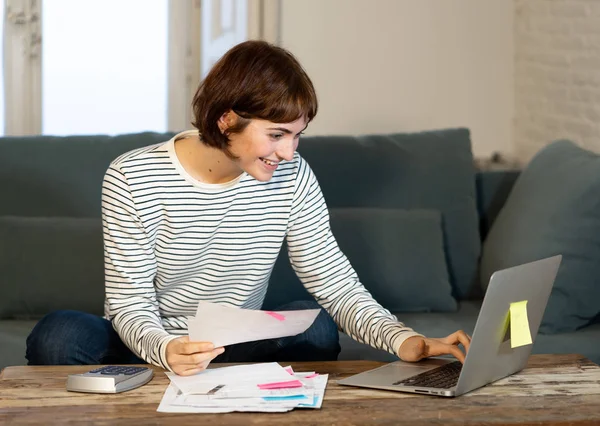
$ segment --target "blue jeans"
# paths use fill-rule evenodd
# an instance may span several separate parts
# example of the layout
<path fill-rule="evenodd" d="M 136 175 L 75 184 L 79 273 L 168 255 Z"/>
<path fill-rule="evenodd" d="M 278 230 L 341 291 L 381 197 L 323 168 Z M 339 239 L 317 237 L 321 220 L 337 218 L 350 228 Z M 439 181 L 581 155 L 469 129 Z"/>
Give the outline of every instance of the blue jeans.
<path fill-rule="evenodd" d="M 88 365 L 111 364 L 140 364 L 145 362 L 136 356 L 121 340 L 109 321 L 99 316 L 77 311 L 62 310 L 48 314 L 38 322 L 27 339 L 26 357 L 29 365 Z M 224 353 L 215 358 L 212 362 L 256 362 L 317 361 L 336 360 L 340 351 L 339 339 L 337 326 L 329 315 L 322 309 L 313 324 L 303 333 L 295 336 L 237 344 L 226 347 Z M 276 310 L 295 310 L 321 308 L 315 301 L 296 301 L 277 308 Z"/>

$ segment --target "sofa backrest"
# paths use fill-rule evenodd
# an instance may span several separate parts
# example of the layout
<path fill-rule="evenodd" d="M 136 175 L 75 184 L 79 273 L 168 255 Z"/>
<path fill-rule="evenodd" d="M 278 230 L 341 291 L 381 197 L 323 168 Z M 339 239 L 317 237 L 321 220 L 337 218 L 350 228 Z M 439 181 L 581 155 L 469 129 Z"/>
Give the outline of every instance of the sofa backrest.
<path fill-rule="evenodd" d="M 365 207 L 402 210 L 427 209 L 441 212 L 446 258 L 454 296 L 458 299 L 467 298 L 478 285 L 477 266 L 480 250 L 480 241 L 475 188 L 475 168 L 471 147 L 469 131 L 465 129 L 444 129 L 444 130 L 413 133 L 380 135 L 307 137 L 302 140 L 298 150 L 311 166 L 320 183 L 324 195 L 330 209 Z M 271 308 L 292 298 L 307 297 L 289 269 L 284 252 L 278 259 L 264 306 Z M 427 260 L 423 259 L 422 264 L 427 268 Z M 407 283 L 411 277 L 404 277 Z"/>
<path fill-rule="evenodd" d="M 115 136 L 77 136 L 59 137 L 45 136 L 0 138 L 0 192 L 2 199 L 0 203 L 0 318 L 38 318 L 56 309 L 76 309 L 102 315 L 104 300 L 103 248 L 101 226 L 101 183 L 110 162 L 123 153 L 136 148 L 162 142 L 170 138 L 171 134 L 141 133 Z"/>
<path fill-rule="evenodd" d="M 475 180 L 477 196 L 477 204 L 480 227 L 481 240 L 484 241 L 491 227 L 509 195 L 511 190 L 520 174 L 519 169 L 509 169 L 505 170 L 483 170 L 477 171 Z"/>
<path fill-rule="evenodd" d="M 172 134 L 141 133 L 132 135 L 108 136 L 32 137 L 0 138 L 0 275 L 0 317 L 38 317 L 55 309 L 79 309 L 101 314 L 103 305 L 103 268 L 100 211 L 101 182 L 110 161 L 129 150 L 162 142 L 170 138 Z M 451 278 L 462 280 L 455 296 L 465 298 L 470 288 L 478 287 L 475 281 L 479 246 L 478 223 L 486 230 L 502 198 L 498 195 L 508 188 L 506 178 L 499 175 L 475 174 L 470 145 L 469 132 L 465 128 L 422 133 L 352 137 L 304 137 L 298 149 L 314 170 L 330 208 L 338 209 L 358 207 L 397 208 L 405 209 L 420 208 L 439 209 L 442 213 L 449 268 L 453 268 Z M 283 252 L 274 270 L 265 306 L 271 306 L 288 299 L 306 298 L 306 293 L 295 277 Z M 459 251 L 467 246 L 466 254 Z"/>
<path fill-rule="evenodd" d="M 100 217 L 101 183 L 110 162 L 121 154 L 130 150 L 168 140 L 172 134 L 150 133 L 141 133 L 115 136 L 78 136 L 56 137 L 51 136 L 9 137 L 0 138 L 0 192 L 2 199 L 0 206 L 0 215 L 47 217 Z"/>

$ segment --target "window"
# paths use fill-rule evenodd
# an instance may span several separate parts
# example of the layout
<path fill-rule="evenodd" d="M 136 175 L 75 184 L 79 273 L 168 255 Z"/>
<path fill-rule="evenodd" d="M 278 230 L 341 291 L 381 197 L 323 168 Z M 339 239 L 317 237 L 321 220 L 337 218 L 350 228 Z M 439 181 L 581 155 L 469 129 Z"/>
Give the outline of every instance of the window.
<path fill-rule="evenodd" d="M 47 134 L 67 134 L 130 133 L 142 131 L 154 131 L 163 132 L 167 130 L 167 78 L 168 0 L 104 0 L 100 1 L 62 0 L 49 0 L 42 3 L 43 30 L 42 77 L 42 133 Z"/>
<path fill-rule="evenodd" d="M 276 43 L 278 36 L 272 29 L 277 27 L 279 0 L 140 0 L 0 0 L 0 56 L 4 57 L 0 74 L 0 135 L 32 135 L 117 134 L 147 131 L 179 131 L 190 127 L 192 97 L 204 70 L 234 44 L 250 38 L 264 39 Z"/>

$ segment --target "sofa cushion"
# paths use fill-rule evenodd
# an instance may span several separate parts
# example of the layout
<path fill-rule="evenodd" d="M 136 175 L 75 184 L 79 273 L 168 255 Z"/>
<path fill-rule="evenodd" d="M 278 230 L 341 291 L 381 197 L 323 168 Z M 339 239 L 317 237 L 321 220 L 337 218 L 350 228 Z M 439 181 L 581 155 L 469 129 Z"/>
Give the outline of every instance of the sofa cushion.
<path fill-rule="evenodd" d="M 25 357 L 26 351 L 26 339 L 35 325 L 37 321 L 33 320 L 0 320 L 0 370 L 8 366 L 19 366 L 26 365 L 27 361 Z"/>
<path fill-rule="evenodd" d="M 21 319 L 38 318 L 56 309 L 74 309 L 102 315 L 104 298 L 104 276 L 102 232 L 100 219 L 86 218 L 34 218 L 3 216 L 0 220 L 0 276 L 2 281 L 0 285 L 0 318 L 17 318 Z"/>
<path fill-rule="evenodd" d="M 299 146 L 299 152 L 307 160 L 318 179 L 329 208 L 360 207 L 439 210 L 442 214 L 442 221 L 445 249 L 451 282 L 455 297 L 460 298 L 467 297 L 478 282 L 477 268 L 480 252 L 480 237 L 478 227 L 478 216 L 475 198 L 475 170 L 468 129 L 449 129 L 445 130 L 402 134 L 354 136 L 316 136 L 303 138 Z"/>
<path fill-rule="evenodd" d="M 455 311 L 457 307 L 449 281 L 444 251 L 440 212 L 433 210 L 412 210 L 390 209 L 346 208 L 348 209 L 331 209 L 330 216 L 331 228 L 341 250 L 348 258 L 358 275 L 361 282 L 381 305 L 393 312 L 402 312 Z"/>
<path fill-rule="evenodd" d="M 559 254 L 564 256 L 540 327 L 540 333 L 555 333 L 573 331 L 586 325 L 600 314 L 600 214 L 600 156 L 581 148 L 569 141 L 557 141 L 541 150 L 519 176 L 505 205 L 500 212 L 484 244 L 482 260 L 482 281 L 485 286 L 494 271 Z"/>
<path fill-rule="evenodd" d="M 172 137 L 172 133 L 160 133 L 146 132 L 113 136 L 101 135 L 71 136 L 33 136 L 5 137 L 0 139 L 0 192 L 2 199 L 0 206 L 0 216 L 8 215 L 21 216 L 56 216 L 101 217 L 101 192 L 102 180 L 110 162 L 120 155 L 133 149 L 166 141 Z"/>

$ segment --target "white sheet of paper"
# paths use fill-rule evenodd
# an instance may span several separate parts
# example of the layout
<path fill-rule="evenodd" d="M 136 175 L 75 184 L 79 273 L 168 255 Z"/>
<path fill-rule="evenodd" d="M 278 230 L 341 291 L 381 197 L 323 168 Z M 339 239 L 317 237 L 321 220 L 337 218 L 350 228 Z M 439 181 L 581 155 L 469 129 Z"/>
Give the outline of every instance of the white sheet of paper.
<path fill-rule="evenodd" d="M 190 406 L 211 407 L 236 406 L 263 405 L 278 405 L 295 407 L 300 404 L 311 404 L 314 399 L 314 391 L 307 395 L 288 395 L 294 398 L 289 401 L 272 401 L 264 400 L 262 396 L 248 396 L 219 398 L 215 398 L 211 395 L 188 395 L 180 394 L 172 401 L 172 405 Z M 273 395 L 274 397 L 289 397 L 286 395 Z"/>
<path fill-rule="evenodd" d="M 287 379 L 297 379 L 302 382 L 305 394 L 294 397 L 294 391 L 289 389 L 290 394 L 284 389 L 271 391 L 270 398 L 257 397 L 253 395 L 245 398 L 233 397 L 217 398 L 213 395 L 185 394 L 177 387 L 174 381 L 169 385 L 164 394 L 157 411 L 161 412 L 182 413 L 223 413 L 236 411 L 241 412 L 285 412 L 297 408 L 308 408 L 317 409 L 321 408 L 328 379 L 328 375 L 319 375 L 314 377 L 306 378 L 306 376 L 313 374 L 308 372 L 291 374 L 276 363 L 265 363 L 239 366 L 216 368 L 213 372 L 211 380 L 219 376 L 222 382 L 224 376 L 237 377 L 238 381 L 233 383 L 234 387 L 243 381 L 245 373 L 249 376 L 253 376 L 256 382 L 264 383 L 265 379 L 256 378 L 262 374 L 269 374 L 276 371 L 276 366 L 280 368 L 278 374 L 283 370 L 286 375 L 280 377 Z M 167 373 L 171 379 L 178 376 Z M 244 367 L 242 370 L 236 367 Z"/>
<path fill-rule="evenodd" d="M 254 310 L 226 306 L 209 302 L 199 301 L 196 316 L 188 318 L 188 333 L 191 341 L 212 342 L 215 347 L 226 346 L 239 343 L 297 335 L 309 328 L 316 318 L 320 310 L 316 309 L 289 311 L 277 311 L 270 313 L 270 311 Z"/>
<path fill-rule="evenodd" d="M 314 389 L 310 389 L 306 387 L 275 389 L 258 389 L 255 385 L 255 387 L 228 389 L 228 385 L 212 395 L 201 395 L 193 394 L 184 396 L 205 397 L 209 397 L 206 399 L 248 398 L 277 397 L 295 397 L 304 396 L 309 398 L 312 400 L 314 393 Z"/>
<path fill-rule="evenodd" d="M 319 409 L 321 408 L 325 392 L 328 380 L 328 374 L 324 374 L 315 377 L 311 379 L 301 379 L 304 385 L 312 389 L 314 393 L 312 402 L 307 404 L 305 403 L 301 403 L 297 406 L 300 408 L 310 408 Z"/>
<path fill-rule="evenodd" d="M 275 362 L 263 363 L 214 368 L 208 369 L 192 376 L 179 376 L 174 373 L 168 372 L 166 374 L 174 385 L 184 394 L 205 394 L 214 388 L 219 385 L 231 385 L 240 386 L 253 385 L 254 389 L 259 384 L 293 380 L 294 376 L 290 375 L 285 369 Z"/>
<path fill-rule="evenodd" d="M 216 407 L 205 407 L 189 405 L 185 406 L 177 405 L 172 404 L 181 393 L 175 385 L 169 384 L 157 409 L 158 412 L 173 413 L 226 413 L 238 411 L 239 412 L 285 412 L 290 411 L 296 407 L 287 405 L 280 405 L 274 404 L 258 406 L 233 405 Z"/>

